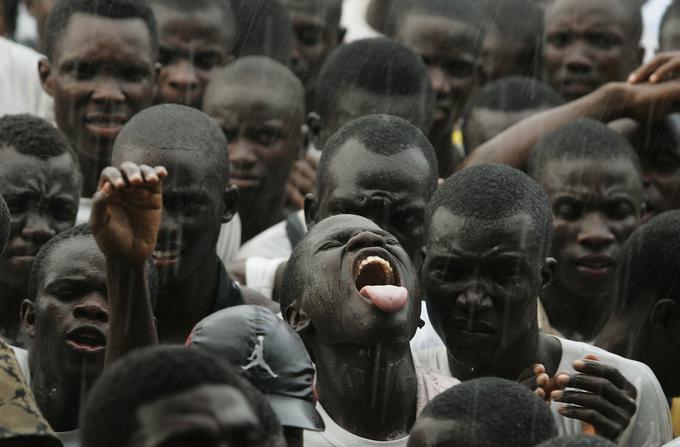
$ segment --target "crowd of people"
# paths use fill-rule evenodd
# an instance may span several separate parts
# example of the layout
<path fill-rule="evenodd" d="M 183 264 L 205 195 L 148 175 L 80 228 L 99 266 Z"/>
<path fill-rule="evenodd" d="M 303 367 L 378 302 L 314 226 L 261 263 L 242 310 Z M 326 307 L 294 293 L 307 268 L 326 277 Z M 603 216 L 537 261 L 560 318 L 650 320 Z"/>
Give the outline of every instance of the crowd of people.
<path fill-rule="evenodd" d="M 0 447 L 361 447 L 365 446 L 424 447 L 680 447 L 680 0 L 669 1 L 659 20 L 657 53 L 644 55 L 642 0 L 365 0 L 357 18 L 373 37 L 350 39 L 344 18 L 356 0 L 22 0 L 0 1 Z M 33 16 L 38 34 L 33 48 L 13 40 L 20 10 Z"/>

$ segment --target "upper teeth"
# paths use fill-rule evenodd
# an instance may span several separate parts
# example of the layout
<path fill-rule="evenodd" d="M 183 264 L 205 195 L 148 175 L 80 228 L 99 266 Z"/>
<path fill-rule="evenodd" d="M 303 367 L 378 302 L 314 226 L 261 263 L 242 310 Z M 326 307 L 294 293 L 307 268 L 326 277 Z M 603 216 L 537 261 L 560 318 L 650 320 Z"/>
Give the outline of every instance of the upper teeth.
<path fill-rule="evenodd" d="M 376 264 L 380 265 L 383 270 L 385 274 L 387 284 L 394 284 L 394 273 L 392 268 L 389 262 L 377 256 L 370 256 L 361 261 L 358 267 L 357 276 L 361 273 L 364 267 L 371 264 Z"/>
<path fill-rule="evenodd" d="M 154 250 L 152 255 L 156 258 L 172 258 L 177 257 L 178 253 L 177 251 L 170 251 Z"/>

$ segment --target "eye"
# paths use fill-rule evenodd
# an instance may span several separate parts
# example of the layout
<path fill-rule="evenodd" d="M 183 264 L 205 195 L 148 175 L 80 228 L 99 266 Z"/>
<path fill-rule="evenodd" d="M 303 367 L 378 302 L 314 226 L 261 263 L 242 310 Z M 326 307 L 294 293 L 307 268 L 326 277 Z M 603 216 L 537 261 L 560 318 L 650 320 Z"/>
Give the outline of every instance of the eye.
<path fill-rule="evenodd" d="M 635 209 L 631 204 L 627 202 L 622 201 L 611 204 L 608 211 L 609 216 L 613 218 L 613 219 L 622 220 L 634 215 Z"/>
<path fill-rule="evenodd" d="M 228 142 L 232 142 L 237 140 L 239 135 L 239 133 L 238 129 L 234 128 L 222 128 L 223 132 Z"/>
<path fill-rule="evenodd" d="M 447 74 L 453 77 L 460 78 L 470 77 L 474 72 L 474 65 L 466 61 L 458 60 L 450 60 L 452 61 L 447 61 L 443 64 L 443 68 Z"/>
<path fill-rule="evenodd" d="M 127 82 L 142 82 L 149 78 L 150 74 L 149 70 L 141 67 L 135 66 L 124 66 L 120 68 L 119 73 L 119 78 Z"/>
<path fill-rule="evenodd" d="M 596 34 L 589 35 L 587 41 L 592 45 L 602 49 L 611 49 L 619 43 L 619 39 L 614 36 L 607 34 L 601 34 Z"/>
<path fill-rule="evenodd" d="M 342 245 L 344 244 L 337 240 L 329 240 L 331 241 L 327 241 L 321 245 L 319 247 L 317 251 L 326 251 L 341 247 L 344 246 Z"/>
<path fill-rule="evenodd" d="M 400 226 L 405 226 L 412 227 L 420 224 L 423 220 L 423 213 L 415 211 L 407 211 L 395 214 L 395 222 Z"/>
<path fill-rule="evenodd" d="M 78 79 L 83 80 L 90 79 L 96 75 L 97 69 L 94 64 L 82 62 L 74 63 L 69 72 Z"/>
<path fill-rule="evenodd" d="M 569 203 L 563 203 L 557 205 L 554 210 L 555 217 L 558 218 L 569 221 L 578 220 L 581 216 L 583 211 L 582 207 Z"/>
<path fill-rule="evenodd" d="M 277 130 L 271 129 L 261 129 L 256 132 L 254 140 L 263 146 L 271 146 L 283 138 L 283 133 Z"/>
<path fill-rule="evenodd" d="M 318 44 L 322 39 L 323 35 L 321 27 L 309 26 L 298 26 L 295 30 L 298 41 L 303 45 L 308 46 L 312 46 Z"/>
<path fill-rule="evenodd" d="M 54 201 L 50 203 L 50 214 L 56 219 L 62 221 L 68 221 L 75 218 L 77 214 L 77 209 L 74 205 L 69 202 L 65 201 Z"/>
<path fill-rule="evenodd" d="M 392 246 L 396 246 L 400 245 L 399 241 L 395 238 L 393 237 L 386 237 L 384 240 L 386 244 Z"/>
<path fill-rule="evenodd" d="M 30 198 L 25 194 L 23 195 L 9 195 L 5 196 L 5 200 L 11 216 L 22 214 L 29 210 L 29 206 Z"/>
<path fill-rule="evenodd" d="M 212 54 L 207 54 L 205 55 L 200 55 L 195 57 L 193 62 L 196 67 L 203 70 L 210 70 L 219 65 L 221 61 L 220 55 Z"/>
<path fill-rule="evenodd" d="M 453 282 L 460 281 L 470 276 L 472 272 L 465 264 L 459 261 L 447 261 L 443 260 L 441 261 L 433 262 L 430 266 L 431 277 L 441 282 Z"/>
<path fill-rule="evenodd" d="M 564 47 L 570 44 L 572 40 L 572 36 L 568 33 L 564 32 L 560 32 L 556 33 L 552 33 L 547 36 L 546 42 L 551 45 L 560 48 Z"/>

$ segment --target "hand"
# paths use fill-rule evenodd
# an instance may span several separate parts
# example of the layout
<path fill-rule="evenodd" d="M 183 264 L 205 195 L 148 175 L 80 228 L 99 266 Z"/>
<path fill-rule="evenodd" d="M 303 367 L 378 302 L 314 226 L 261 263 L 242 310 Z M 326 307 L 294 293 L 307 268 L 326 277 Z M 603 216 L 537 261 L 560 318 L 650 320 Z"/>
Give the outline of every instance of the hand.
<path fill-rule="evenodd" d="M 628 78 L 628 82 L 632 84 L 647 82 L 654 83 L 680 78 L 680 51 L 673 51 L 671 52 L 663 52 L 656 55 L 651 61 L 635 70 Z"/>
<path fill-rule="evenodd" d="M 618 111 L 612 119 L 625 118 L 631 118 L 641 123 L 665 119 L 668 114 L 680 111 L 680 80 L 673 80 L 668 82 L 631 84 L 627 83 L 612 83 L 605 86 L 612 95 L 607 98 L 606 106 Z"/>
<path fill-rule="evenodd" d="M 296 161 L 292 167 L 286 188 L 286 200 L 290 208 L 295 209 L 302 209 L 304 204 L 304 199 L 307 194 L 313 191 L 316 181 L 316 173 L 318 162 L 314 157 L 306 156 L 304 159 Z"/>
<path fill-rule="evenodd" d="M 540 364 L 535 364 L 528 368 L 523 372 L 520 375 L 517 381 L 525 385 L 538 396 L 548 402 L 550 398 L 550 390 L 551 382 L 550 378 L 546 373 L 544 365 Z"/>
<path fill-rule="evenodd" d="M 134 265 L 141 265 L 151 256 L 155 247 L 162 214 L 162 181 L 167 175 L 166 168 L 158 166 L 154 168 L 125 161 L 120 168 L 107 167 L 101 173 L 97 192 L 94 196 L 90 224 L 98 245 L 107 258 Z"/>
<path fill-rule="evenodd" d="M 574 374 L 560 373 L 555 376 L 556 383 L 564 389 L 551 392 L 551 397 L 554 401 L 566 404 L 559 408 L 560 414 L 566 417 L 580 420 L 593 426 L 597 435 L 616 441 L 628 426 L 637 408 L 636 400 L 637 392 L 636 388 L 615 368 L 604 365 L 593 356 L 588 356 L 584 359 L 575 361 L 573 367 L 579 373 Z"/>

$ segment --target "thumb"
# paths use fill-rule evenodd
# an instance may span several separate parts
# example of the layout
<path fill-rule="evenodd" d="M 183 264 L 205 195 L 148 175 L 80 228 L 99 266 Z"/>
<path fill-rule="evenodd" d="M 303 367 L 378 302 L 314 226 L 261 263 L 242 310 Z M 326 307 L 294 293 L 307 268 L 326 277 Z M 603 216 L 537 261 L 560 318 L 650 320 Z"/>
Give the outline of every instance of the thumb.
<path fill-rule="evenodd" d="M 110 221 L 110 213 L 108 207 L 109 203 L 110 193 L 112 190 L 110 183 L 107 183 L 93 196 L 93 200 L 89 224 L 94 234 L 102 230 Z"/>

